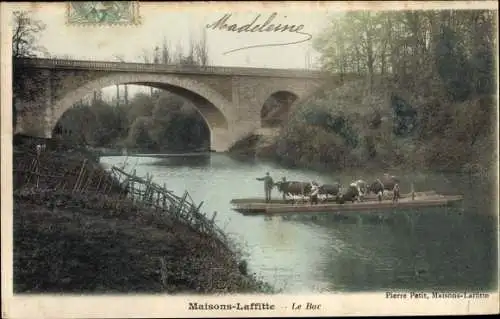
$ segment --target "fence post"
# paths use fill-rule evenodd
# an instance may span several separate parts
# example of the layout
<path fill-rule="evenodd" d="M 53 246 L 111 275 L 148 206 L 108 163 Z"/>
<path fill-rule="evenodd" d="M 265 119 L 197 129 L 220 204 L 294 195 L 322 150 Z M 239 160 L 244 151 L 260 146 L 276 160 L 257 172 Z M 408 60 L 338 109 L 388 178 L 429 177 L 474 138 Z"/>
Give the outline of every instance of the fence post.
<path fill-rule="evenodd" d="M 85 169 L 85 165 L 87 161 L 87 159 L 84 159 L 83 163 L 82 161 L 82 166 L 80 170 L 79 174 L 74 186 L 73 191 L 74 191 L 78 190 L 79 186 L 82 176 L 83 173 Z"/>

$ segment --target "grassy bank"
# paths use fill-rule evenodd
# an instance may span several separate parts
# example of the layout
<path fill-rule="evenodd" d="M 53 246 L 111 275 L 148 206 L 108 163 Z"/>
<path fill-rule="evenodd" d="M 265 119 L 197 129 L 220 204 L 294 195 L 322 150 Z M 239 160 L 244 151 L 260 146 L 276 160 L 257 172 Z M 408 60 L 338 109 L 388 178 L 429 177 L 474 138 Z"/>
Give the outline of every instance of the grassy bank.
<path fill-rule="evenodd" d="M 31 147 L 16 148 L 14 155 L 14 178 L 16 182 L 14 193 L 14 290 L 18 293 L 60 292 L 89 293 L 160 292 L 175 293 L 235 293 L 272 292 L 271 287 L 247 273 L 246 264 L 237 249 L 208 234 L 198 232 L 190 225 L 172 215 L 160 213 L 124 198 L 122 189 L 110 179 L 110 190 L 103 194 L 84 192 L 82 186 L 75 193 L 74 186 L 83 160 L 87 158 L 85 170 L 94 174 L 105 172 L 88 154 L 79 151 L 63 152 L 48 149 L 41 154 L 39 161 L 45 177 L 38 180 L 38 188 L 34 188 L 35 178 L 28 182 L 22 172 L 33 157 Z"/>

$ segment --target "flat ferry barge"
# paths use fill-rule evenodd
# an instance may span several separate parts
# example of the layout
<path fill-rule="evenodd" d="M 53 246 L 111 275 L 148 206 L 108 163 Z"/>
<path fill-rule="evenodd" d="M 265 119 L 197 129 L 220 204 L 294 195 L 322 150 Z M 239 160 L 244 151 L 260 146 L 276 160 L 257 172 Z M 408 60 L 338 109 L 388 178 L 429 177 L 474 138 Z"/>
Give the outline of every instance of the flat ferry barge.
<path fill-rule="evenodd" d="M 268 203 L 265 200 L 256 198 L 248 198 L 234 199 L 231 201 L 234 210 L 246 215 L 269 214 L 281 214 L 298 213 L 305 214 L 309 213 L 328 212 L 336 213 L 353 212 L 361 213 L 386 212 L 401 209 L 431 207 L 445 207 L 455 202 L 463 200 L 463 196 L 459 195 L 444 195 L 438 194 L 434 191 L 414 193 L 403 194 L 398 202 L 394 202 L 389 197 L 385 197 L 383 201 L 379 201 L 374 197 L 367 197 L 361 202 L 347 202 L 343 204 L 336 203 L 334 199 L 331 199 L 312 205 L 307 201 L 303 201 L 299 203 L 293 203 L 293 201 L 285 201 L 275 199 Z"/>

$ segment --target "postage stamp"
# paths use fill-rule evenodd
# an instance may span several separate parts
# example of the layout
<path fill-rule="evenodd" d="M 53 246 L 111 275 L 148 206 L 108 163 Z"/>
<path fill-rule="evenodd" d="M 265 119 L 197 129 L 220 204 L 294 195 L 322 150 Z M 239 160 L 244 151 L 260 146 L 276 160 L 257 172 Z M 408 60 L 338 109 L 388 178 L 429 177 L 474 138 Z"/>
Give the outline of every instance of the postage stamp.
<path fill-rule="evenodd" d="M 410 2 L 250 2 L 212 3 L 122 2 L 118 1 L 76 2 L 1 3 L 1 140 L 2 310 L 7 318 L 56 317 L 214 317 L 486 314 L 498 312 L 498 204 L 498 10 L 496 1 Z"/>
<path fill-rule="evenodd" d="M 86 25 L 119 25 L 136 24 L 140 23 L 139 10 L 139 5 L 137 1 L 67 1 L 67 21 L 69 24 Z"/>

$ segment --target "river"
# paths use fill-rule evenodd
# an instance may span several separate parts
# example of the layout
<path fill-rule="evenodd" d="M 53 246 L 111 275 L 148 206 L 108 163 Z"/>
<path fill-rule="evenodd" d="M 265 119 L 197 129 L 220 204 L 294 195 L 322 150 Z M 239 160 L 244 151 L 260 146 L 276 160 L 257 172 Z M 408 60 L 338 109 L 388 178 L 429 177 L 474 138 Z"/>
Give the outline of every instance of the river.
<path fill-rule="evenodd" d="M 444 194 L 464 194 L 464 201 L 447 208 L 429 208 L 405 212 L 413 217 L 409 220 L 397 219 L 392 222 L 361 222 L 354 220 L 335 220 L 328 214 L 286 217 L 245 216 L 231 209 L 230 200 L 235 198 L 263 196 L 263 184 L 255 180 L 269 171 L 275 180 L 285 176 L 289 180 L 316 181 L 320 183 L 339 181 L 345 184 L 360 178 L 371 180 L 373 173 L 351 172 L 325 174 L 312 171 L 287 169 L 268 162 L 242 162 L 221 154 L 214 154 L 204 157 L 175 158 L 165 159 L 142 157 L 102 157 L 101 162 L 113 165 L 121 165 L 126 160 L 126 170 L 136 169 L 138 176 L 152 175 L 155 182 L 166 186 L 180 195 L 186 190 L 197 203 L 203 201 L 202 209 L 210 216 L 217 210 L 216 223 L 229 234 L 244 252 L 251 272 L 286 293 L 345 292 L 378 291 L 392 289 L 428 289 L 450 291 L 459 289 L 471 291 L 495 289 L 497 281 L 497 220 L 494 216 L 494 184 L 481 178 L 451 174 L 390 172 L 403 178 L 400 189 L 403 193 L 409 191 L 410 182 L 414 183 L 416 191 L 434 190 Z M 273 198 L 279 196 L 274 189 Z"/>

